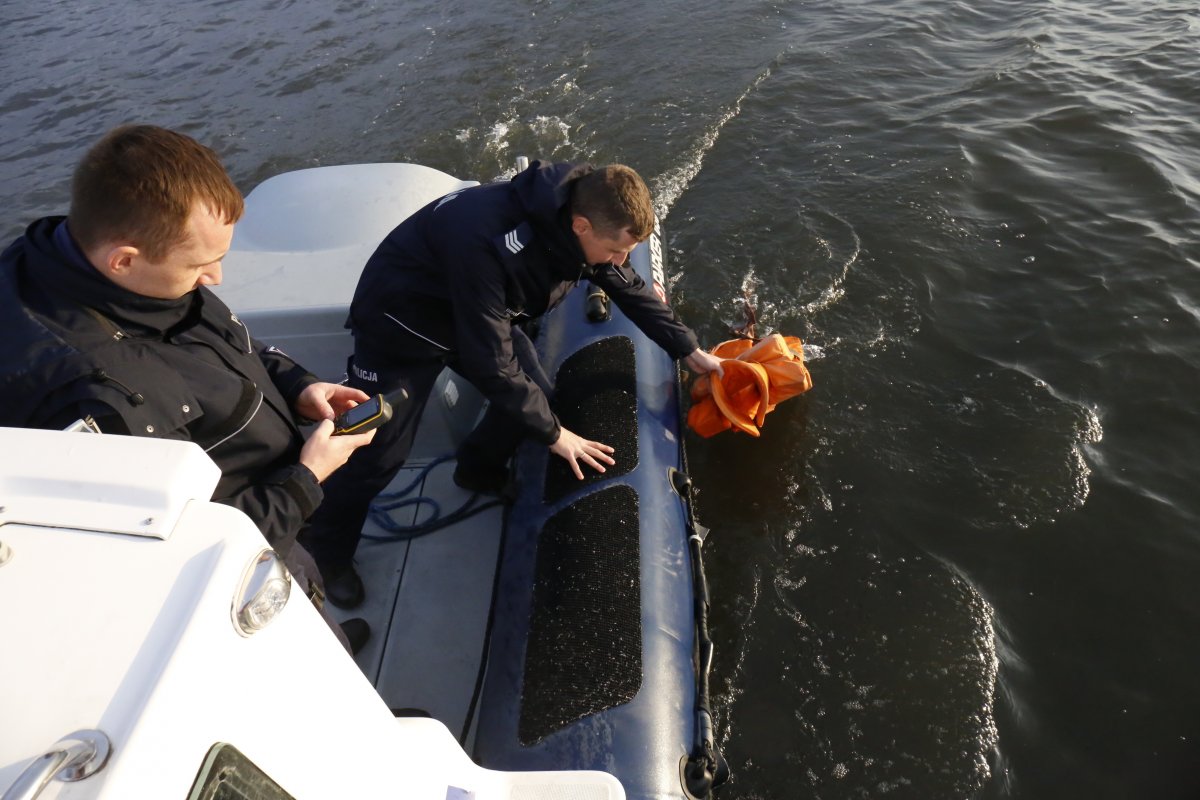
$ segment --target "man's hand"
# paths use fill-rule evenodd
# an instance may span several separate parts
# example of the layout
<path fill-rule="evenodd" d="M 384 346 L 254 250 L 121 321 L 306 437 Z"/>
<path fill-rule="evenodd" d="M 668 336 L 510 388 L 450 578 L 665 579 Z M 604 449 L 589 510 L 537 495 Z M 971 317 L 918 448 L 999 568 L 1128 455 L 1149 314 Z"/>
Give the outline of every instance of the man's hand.
<path fill-rule="evenodd" d="M 602 474 L 606 471 L 601 461 L 611 465 L 615 464 L 615 460 L 609 455 L 614 452 L 614 448 L 601 443 L 584 439 L 563 427 L 556 442 L 550 446 L 551 452 L 565 459 L 578 479 L 582 480 L 584 476 L 578 462 L 581 460 Z"/>
<path fill-rule="evenodd" d="M 293 409 L 299 416 L 315 421 L 330 420 L 352 407 L 370 398 L 363 391 L 339 384 L 319 382 L 310 385 L 304 389 L 296 399 Z"/>
<path fill-rule="evenodd" d="M 721 365 L 721 359 L 702 349 L 698 348 L 685 358 L 685 365 L 694 372 L 698 374 L 702 374 L 710 372 L 716 372 L 718 376 L 723 377 L 723 369 Z"/>
<path fill-rule="evenodd" d="M 334 426 L 332 420 L 326 419 L 319 423 L 301 450 L 299 462 L 307 467 L 315 476 L 318 482 L 322 482 L 347 461 L 355 449 L 369 443 L 375 436 L 375 430 L 360 434 L 349 434 L 333 436 Z"/>

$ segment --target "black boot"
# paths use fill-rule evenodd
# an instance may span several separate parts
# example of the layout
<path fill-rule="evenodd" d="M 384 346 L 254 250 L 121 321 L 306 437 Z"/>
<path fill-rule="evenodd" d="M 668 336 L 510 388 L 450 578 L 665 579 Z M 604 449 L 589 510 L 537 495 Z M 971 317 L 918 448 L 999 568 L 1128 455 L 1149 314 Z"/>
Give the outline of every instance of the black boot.
<path fill-rule="evenodd" d="M 456 485 L 466 490 L 485 495 L 501 495 L 508 482 L 508 468 L 490 468 L 468 467 L 460 462 L 456 467 L 453 475 L 453 479 Z"/>
<path fill-rule="evenodd" d="M 346 610 L 356 608 L 365 600 L 365 590 L 361 579 L 352 563 L 342 567 L 328 568 L 322 568 L 321 572 L 326 600 L 339 608 Z"/>

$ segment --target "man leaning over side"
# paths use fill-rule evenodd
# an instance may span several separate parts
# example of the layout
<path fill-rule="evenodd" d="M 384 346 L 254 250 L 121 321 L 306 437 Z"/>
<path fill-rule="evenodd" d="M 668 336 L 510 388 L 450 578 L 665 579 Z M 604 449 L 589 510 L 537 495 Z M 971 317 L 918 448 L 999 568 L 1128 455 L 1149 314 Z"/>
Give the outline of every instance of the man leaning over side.
<path fill-rule="evenodd" d="M 447 365 L 468 380 L 489 400 L 488 412 L 458 449 L 454 481 L 464 489 L 499 494 L 508 479 L 507 464 L 523 437 L 538 441 L 564 460 L 580 480 L 586 467 L 602 472 L 613 462 L 611 445 L 587 439 L 562 426 L 549 405 L 551 385 L 521 324 L 551 310 L 578 281 L 588 280 L 603 290 L 650 339 L 696 372 L 720 371 L 720 360 L 699 348 L 695 334 L 677 318 L 669 306 L 627 264 L 628 254 L 652 233 L 655 222 L 649 190 L 634 169 L 621 165 L 604 166 L 534 163 L 509 181 L 463 189 L 424 206 L 392 231 L 367 262 L 353 298 L 349 322 L 355 341 L 349 383 L 372 393 L 405 389 L 411 401 L 381 429 L 374 443 L 356 454 L 331 481 L 326 498 L 303 538 L 321 568 L 330 601 L 349 609 L 365 596 L 352 560 L 372 498 L 390 482 L 408 456 L 421 412 L 438 373 Z"/>

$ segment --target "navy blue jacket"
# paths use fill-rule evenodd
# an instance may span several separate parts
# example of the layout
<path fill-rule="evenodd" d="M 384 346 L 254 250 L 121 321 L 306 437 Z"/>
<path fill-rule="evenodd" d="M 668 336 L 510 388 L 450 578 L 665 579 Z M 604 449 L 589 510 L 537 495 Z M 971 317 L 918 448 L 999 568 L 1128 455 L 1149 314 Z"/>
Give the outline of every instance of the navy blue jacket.
<path fill-rule="evenodd" d="M 300 392 L 317 379 L 278 350 L 259 343 L 216 296 L 204 286 L 175 301 L 143 297 L 117 286 L 88 264 L 68 237 L 59 217 L 34 222 L 0 257 L 0 426 L 60 429 L 86 415 L 94 417 L 104 432 L 196 441 L 214 460 L 223 474 L 212 499 L 244 510 L 276 549 L 285 554 L 303 523 L 324 496 L 313 474 L 297 460 L 304 441 L 290 410 Z"/>
<path fill-rule="evenodd" d="M 541 389 L 522 371 L 512 353 L 511 325 L 551 310 L 578 281 L 585 278 L 605 290 L 625 315 L 674 358 L 685 357 L 698 347 L 696 337 L 629 266 L 588 265 L 570 225 L 570 180 L 592 169 L 568 164 L 535 163 L 509 181 L 464 189 L 430 203 L 397 226 L 380 245 L 363 269 L 352 304 L 349 325 L 355 333 L 357 347 L 399 362 L 440 357 L 471 381 L 492 403 L 523 424 L 528 434 L 548 445 L 557 439 L 559 426 Z"/>

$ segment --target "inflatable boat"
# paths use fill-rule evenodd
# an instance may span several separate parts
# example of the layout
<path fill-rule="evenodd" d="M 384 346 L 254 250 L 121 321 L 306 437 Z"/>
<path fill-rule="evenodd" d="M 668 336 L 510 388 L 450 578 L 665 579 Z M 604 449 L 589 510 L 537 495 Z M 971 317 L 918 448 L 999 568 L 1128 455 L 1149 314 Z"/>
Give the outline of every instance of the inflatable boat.
<path fill-rule="evenodd" d="M 196 624 L 228 624 L 228 601 L 218 623 L 203 620 L 212 576 L 202 571 L 185 582 L 173 558 L 198 559 L 195 542 L 159 567 L 169 576 L 146 591 L 145 605 L 163 610 L 111 640 L 116 662 L 139 664 L 155 697 L 205 717 L 237 718 L 244 745 L 201 724 L 206 733 L 265 774 L 283 797 L 380 796 L 455 798 L 704 798 L 729 774 L 714 744 L 707 680 L 713 653 L 706 629 L 707 595 L 700 552 L 706 532 L 693 518 L 682 436 L 679 378 L 676 363 L 582 284 L 542 321 L 534 342 L 555 386 L 554 409 L 569 429 L 616 446 L 617 466 L 579 481 L 545 448 L 527 444 L 517 455 L 512 504 L 469 495 L 451 481 L 455 445 L 474 425 L 484 402 L 471 386 L 449 370 L 441 376 L 422 419 L 411 459 L 372 513 L 355 561 L 367 587 L 367 605 L 346 614 L 367 618 L 374 634 L 352 664 L 299 593 L 262 635 L 210 636 L 205 663 L 224 660 L 221 676 L 306 673 L 291 689 L 319 708 L 320 726 L 301 744 L 310 712 L 294 703 L 256 709 L 231 703 L 178 647 Z M 341 379 L 352 344 L 343 324 L 360 269 L 386 232 L 427 202 L 474 183 L 412 164 L 366 164 L 303 170 L 271 178 L 251 192 L 217 291 L 259 339 L 276 345 L 325 380 Z M 17 453 L 35 452 L 92 470 L 130 446 L 162 450 L 157 460 L 204 472 L 207 458 L 182 443 L 65 433 L 0 430 L 5 454 L 0 491 L 20 487 L 40 513 L 13 516 L 0 507 L 0 554 L 36 550 L 46 564 L 27 556 L 25 587 L 47 579 L 71 547 L 35 548 L 40 527 L 88 533 L 90 569 L 105 563 L 109 582 L 129 587 L 136 577 L 122 572 L 129 527 L 97 525 L 88 513 L 55 519 L 62 497 L 82 488 L 93 512 L 106 506 L 121 475 L 89 490 L 86 476 L 63 469 L 63 485 L 25 480 Z M 63 797 L 169 796 L 134 781 L 100 793 L 114 765 L 146 763 L 130 753 L 151 745 L 129 682 L 114 665 L 109 688 L 91 687 L 116 715 L 67 713 L 61 723 L 106 737 L 106 757 L 77 783 L 42 782 Z M 189 508 L 216 515 L 199 543 L 235 527 L 240 556 L 260 557 L 254 527 L 236 511 L 206 503 L 212 477 L 180 484 L 179 469 L 142 469 L 126 491 L 131 498 L 157 497 L 174 512 L 158 514 L 161 541 L 179 541 Z M 33 706 L 5 709 L 0 743 L 0 786 L 30 791 L 33 748 L 54 740 L 54 722 L 12 726 L 10 714 L 33 714 Z M 666 300 L 661 231 L 633 251 L 631 264 Z M 78 666 L 59 678 L 88 683 L 82 646 L 59 640 L 48 658 Z M 197 791 L 201 777 L 217 774 L 211 751 L 178 785 Z M 16 669 L 10 660 L 0 673 L 10 687 L 32 679 L 41 666 Z M 0 602 L 13 608 L 4 583 L 23 559 L 0 557 Z M 33 635 L 6 613 L 0 636 Z M 337 774 L 373 770 L 376 780 L 339 784 Z M 255 744 L 277 731 L 286 752 Z M 60 602 L 86 603 L 67 582 Z M 67 735 L 54 753 L 86 747 Z M 375 690 L 367 699 L 358 688 L 364 675 Z M 103 733 L 106 718 L 128 723 Z M 373 763 L 347 763 L 347 750 Z M 93 637 L 88 646 L 105 648 L 107 639 Z"/>

